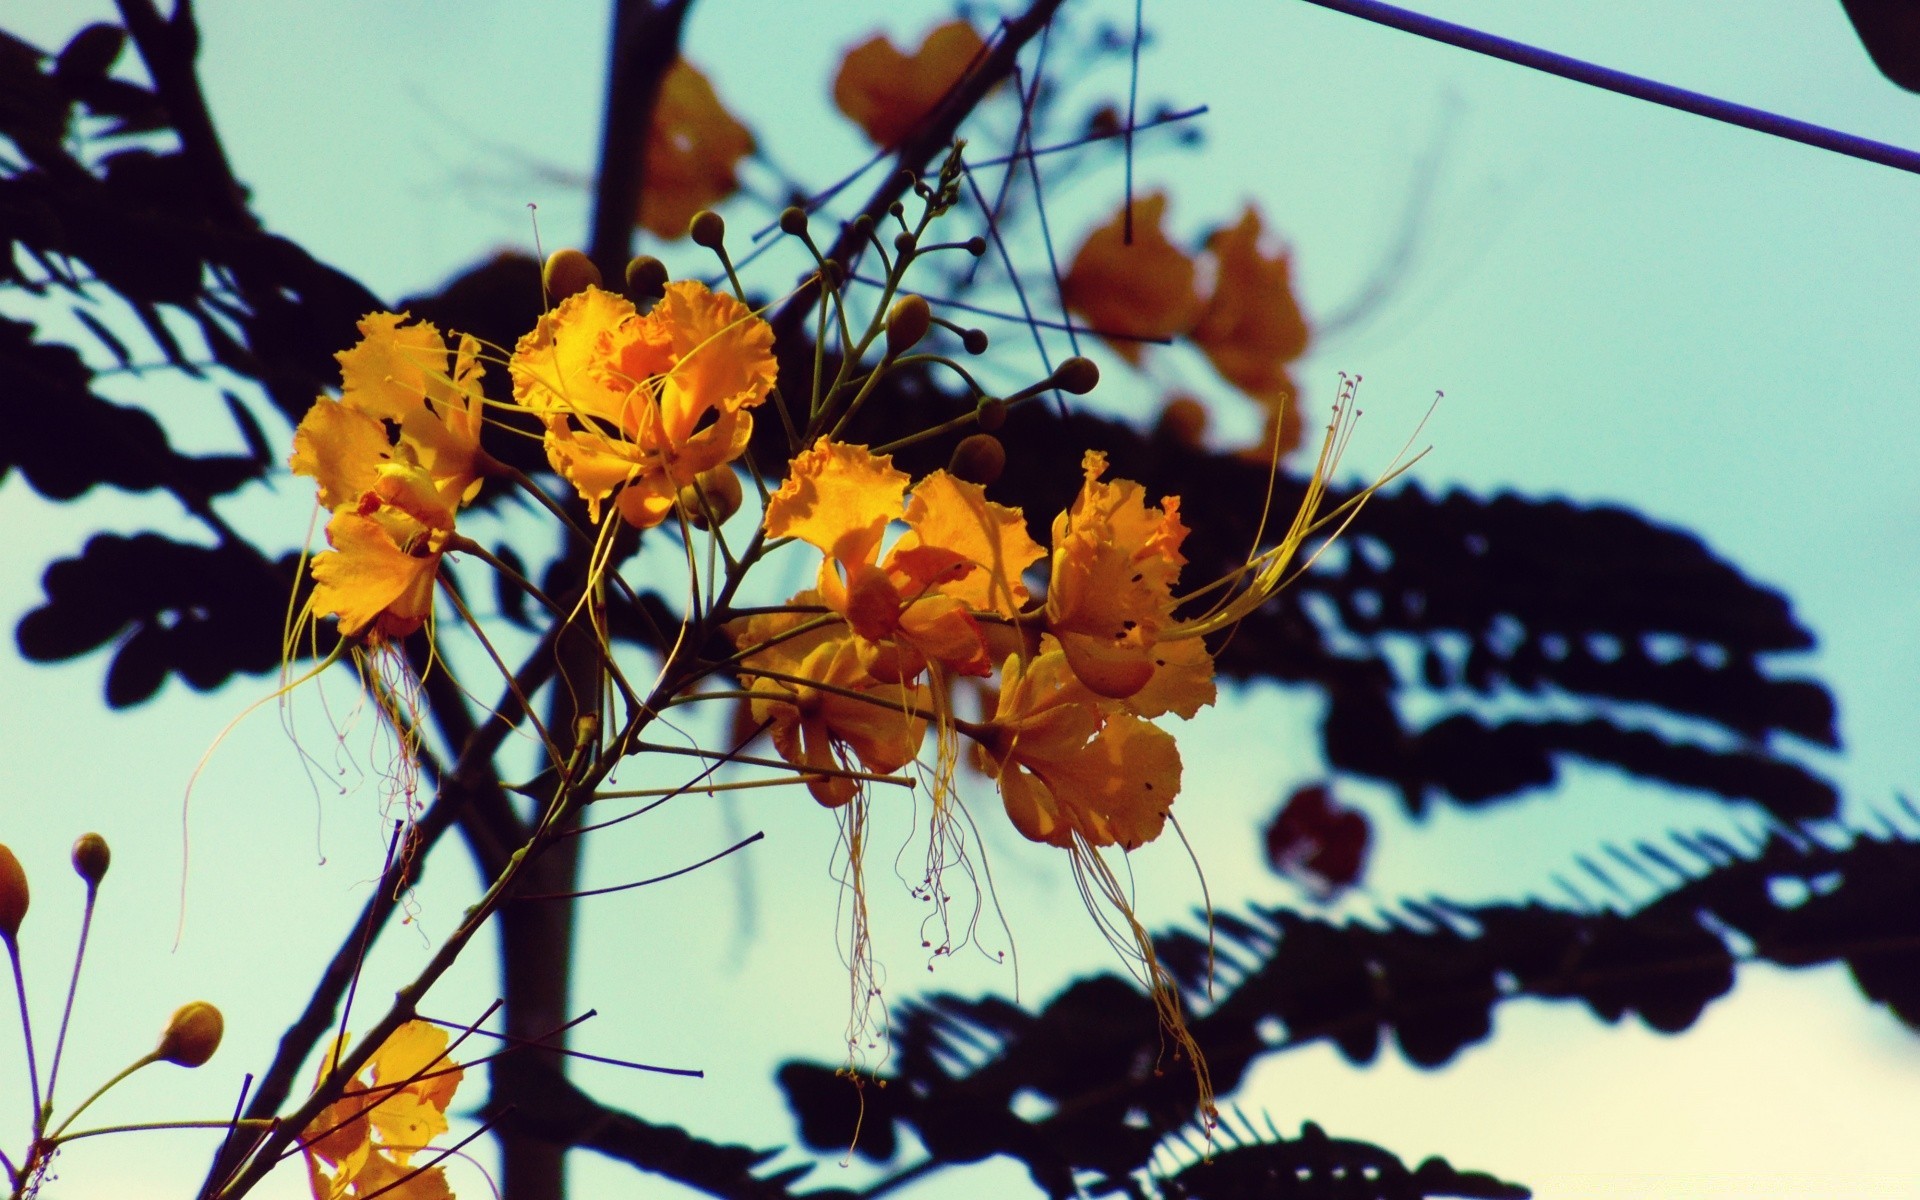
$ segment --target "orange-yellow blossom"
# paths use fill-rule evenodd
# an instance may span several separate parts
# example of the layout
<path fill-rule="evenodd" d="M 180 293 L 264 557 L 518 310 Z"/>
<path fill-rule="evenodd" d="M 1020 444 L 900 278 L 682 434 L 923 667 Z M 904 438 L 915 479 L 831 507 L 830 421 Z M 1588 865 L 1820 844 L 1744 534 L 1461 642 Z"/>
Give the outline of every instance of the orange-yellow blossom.
<path fill-rule="evenodd" d="M 865 132 L 873 144 L 885 148 L 898 146 L 984 54 L 984 42 L 967 21 L 955 19 L 931 29 L 913 55 L 903 54 L 885 34 L 877 34 L 847 52 L 832 87 L 835 105 Z"/>
<path fill-rule="evenodd" d="M 817 588 L 822 603 L 847 619 L 861 660 L 876 680 L 910 682 L 933 661 L 960 674 L 987 675 L 993 664 L 972 609 L 1011 614 L 1027 596 L 1019 573 L 1044 553 L 1027 534 L 1019 511 L 987 501 L 981 488 L 938 470 L 914 485 L 913 503 L 902 507 L 910 477 L 864 447 L 821 440 L 795 458 L 788 478 L 769 500 L 764 521 L 769 536 L 800 538 L 823 552 Z M 883 557 L 880 549 L 889 524 L 903 519 L 908 530 Z"/>
<path fill-rule="evenodd" d="M 1004 663 L 996 710 L 979 735 L 983 753 L 997 780 L 1009 818 L 1022 835 L 1035 841 L 1071 849 L 1076 834 L 1092 847 L 1116 844 L 1129 851 L 1158 837 L 1181 784 L 1181 761 L 1172 735 L 1091 692 L 1075 675 L 1057 643 L 1045 638 L 1041 653 L 1029 660 L 1013 654 Z"/>
<path fill-rule="evenodd" d="M 684 236 L 693 215 L 732 194 L 737 188 L 736 164 L 755 150 L 755 136 L 724 107 L 706 76 L 683 59 L 677 60 L 661 81 L 644 158 L 644 188 L 640 204 L 640 223 L 650 232 L 666 240 Z"/>
<path fill-rule="evenodd" d="M 749 708 L 754 722 L 768 722 L 771 739 L 782 758 L 799 768 L 836 770 L 847 767 L 850 753 L 869 772 L 891 773 L 913 760 L 923 739 L 926 722 L 916 714 L 927 709 L 929 694 L 924 686 L 910 688 L 874 680 L 863 664 L 857 647 L 845 628 L 833 623 L 801 633 L 748 655 L 742 664 L 751 672 L 768 672 L 792 678 L 780 679 L 749 673 L 747 683 L 754 696 Z M 797 613 L 760 614 L 735 623 L 727 631 L 740 649 L 749 650 L 817 618 Z M 809 789 L 819 804 L 836 808 L 851 801 L 859 791 L 858 782 L 843 775 L 817 775 L 807 780 Z M 821 598 L 816 592 L 803 591 L 790 602 L 797 606 L 819 605 Z"/>
<path fill-rule="evenodd" d="M 1108 337 L 1109 345 L 1131 364 L 1139 364 L 1143 339 L 1164 339 L 1188 332 L 1201 312 L 1194 261 L 1168 240 L 1161 226 L 1168 198 L 1164 192 L 1154 192 L 1133 201 L 1131 244 L 1126 240 L 1127 216 L 1124 208 L 1108 223 L 1095 229 L 1080 247 L 1060 285 L 1065 306 L 1082 315 L 1094 329 Z"/>
<path fill-rule="evenodd" d="M 430 1167 L 415 1173 L 410 1160 L 449 1127 L 445 1113 L 464 1072 L 446 1056 L 448 1040 L 446 1032 L 424 1021 L 411 1021 L 397 1029 L 373 1056 L 365 1075 L 350 1082 L 340 1098 L 323 1109 L 308 1128 L 303 1146 L 314 1200 L 335 1200 L 379 1194 L 401 1200 L 453 1200 L 441 1167 Z M 342 1035 L 325 1059 L 321 1076 L 323 1080 L 344 1053 L 347 1040 Z"/>
<path fill-rule="evenodd" d="M 332 549 L 315 557 L 313 612 L 339 617 L 341 634 L 402 638 L 417 630 L 431 613 L 433 582 L 458 509 L 480 488 L 481 368 L 474 339 L 463 336 L 453 356 L 432 324 L 406 324 L 406 314 L 375 313 L 360 321 L 361 342 L 339 355 L 344 386 L 340 400 L 319 397 L 296 431 L 290 469 L 315 479 L 321 505 L 333 511 L 326 531 Z"/>
<path fill-rule="evenodd" d="M 565 299 L 518 342 L 510 364 L 516 400 L 543 418 L 548 461 L 579 491 L 595 521 L 608 497 L 628 523 L 644 529 L 660 524 L 674 510 L 677 493 L 702 472 L 734 460 L 744 450 L 753 428 L 749 409 L 763 402 L 775 382 L 771 327 L 740 302 L 692 280 L 668 284 L 664 296 L 643 316 L 624 298 L 593 286 Z"/>
<path fill-rule="evenodd" d="M 1280 421 L 1278 452 L 1285 454 L 1299 445 L 1303 429 L 1296 401 L 1297 391 L 1286 366 L 1305 352 L 1311 334 L 1291 286 L 1289 254 L 1283 249 L 1269 256 L 1261 251 L 1262 221 L 1258 208 L 1249 204 L 1238 223 L 1215 232 L 1207 243 L 1216 265 L 1216 282 L 1191 337 L 1224 379 L 1268 409 L 1271 422 L 1259 450 L 1270 453 L 1275 443 L 1272 421 Z"/>
<path fill-rule="evenodd" d="M 1180 549 L 1189 531 L 1180 519 L 1178 497 L 1165 497 L 1158 507 L 1146 504 L 1144 487 L 1131 480 L 1102 481 L 1107 465 L 1105 454 L 1090 450 L 1083 457 L 1084 483 L 1071 507 L 1054 519 L 1051 572 L 1046 604 L 1046 624 L 1081 683 L 1100 696 L 1125 700 L 1141 715 L 1152 716 L 1171 711 L 1188 718 L 1214 699 L 1211 659 L 1198 637 L 1169 642 L 1165 636 L 1175 624 L 1173 587 L 1186 560 Z"/>

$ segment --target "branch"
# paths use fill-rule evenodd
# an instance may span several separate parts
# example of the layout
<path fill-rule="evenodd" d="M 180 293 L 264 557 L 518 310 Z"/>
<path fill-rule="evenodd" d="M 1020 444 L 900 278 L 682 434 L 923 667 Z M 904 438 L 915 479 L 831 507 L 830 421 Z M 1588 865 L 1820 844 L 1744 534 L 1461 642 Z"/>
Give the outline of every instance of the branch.
<path fill-rule="evenodd" d="M 226 157 L 197 78 L 195 67 L 200 37 L 193 18 L 191 0 L 178 0 L 172 18 L 162 18 L 151 0 L 115 0 L 123 22 L 140 55 L 177 132 L 184 157 L 197 168 L 196 177 L 208 184 L 205 198 L 211 212 L 240 227 L 256 231 L 260 224 L 248 208 L 246 190 L 237 180 Z"/>
<path fill-rule="evenodd" d="M 678 57 L 680 34 L 692 0 L 671 0 L 657 8 L 648 0 L 615 0 L 604 124 L 589 240 L 589 255 L 610 285 L 623 278 L 644 183 L 644 153 L 662 79 Z"/>

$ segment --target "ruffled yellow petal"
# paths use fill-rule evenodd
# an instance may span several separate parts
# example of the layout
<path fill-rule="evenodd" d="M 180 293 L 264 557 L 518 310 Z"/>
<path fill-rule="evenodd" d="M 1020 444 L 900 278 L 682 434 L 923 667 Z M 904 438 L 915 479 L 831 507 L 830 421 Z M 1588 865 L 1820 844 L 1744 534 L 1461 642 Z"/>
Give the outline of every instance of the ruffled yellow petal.
<path fill-rule="evenodd" d="M 605 373 L 613 333 L 640 319 L 632 303 L 624 297 L 594 286 L 570 296 L 538 319 L 534 329 L 520 338 L 508 364 L 515 401 L 539 414 L 588 417 L 616 432 L 623 431 L 628 398 L 637 382 L 608 377 Z M 665 367 L 664 354 L 658 366 L 641 372 L 641 378 Z"/>
<path fill-rule="evenodd" d="M 665 293 L 646 319 L 664 334 L 671 363 L 661 386 L 660 409 L 664 436 L 672 443 L 685 443 L 708 410 L 728 414 L 762 403 L 777 379 L 771 327 L 732 295 L 712 292 L 695 280 L 667 284 Z"/>
<path fill-rule="evenodd" d="M 482 371 L 474 339 L 463 336 L 450 371 L 448 346 L 431 323 L 406 324 L 408 315 L 380 312 L 360 320 L 361 342 L 335 356 L 341 365 L 343 388 L 341 403 L 378 420 L 392 421 L 398 426 L 400 438 L 412 446 L 416 460 L 457 503 L 478 489 L 474 463 L 478 447 L 482 406 Z"/>
<path fill-rule="evenodd" d="M 381 522 L 348 508 L 337 511 L 327 526 L 327 537 L 334 550 L 317 555 L 311 567 L 316 584 L 311 601 L 315 614 L 338 616 L 340 634 L 351 637 L 369 629 L 388 638 L 405 637 L 418 630 L 432 612 L 433 588 L 440 558 L 438 553 L 411 554 L 404 550 Z"/>
<path fill-rule="evenodd" d="M 375 418 L 329 398 L 318 398 L 295 431 L 294 447 L 289 466 L 294 473 L 314 478 L 318 484 L 320 505 L 329 510 L 357 502 L 363 493 L 373 487 L 380 464 L 390 459 L 391 448 L 385 428 Z"/>
<path fill-rule="evenodd" d="M 771 537 L 798 537 L 833 558 L 852 563 L 872 562 L 888 523 L 900 516 L 909 476 L 892 467 L 890 457 L 875 456 L 864 446 L 830 442 L 823 437 L 794 459 L 788 478 L 768 500 L 764 528 Z"/>
<path fill-rule="evenodd" d="M 950 551 L 981 569 L 941 583 L 941 591 L 964 601 L 973 609 L 1011 615 L 1027 603 L 1030 595 L 1021 574 L 1046 553 L 1029 535 L 1022 511 L 987 500 L 981 487 L 938 469 L 915 484 L 905 515 L 908 531 L 894 551 L 897 560 L 918 544 Z"/>

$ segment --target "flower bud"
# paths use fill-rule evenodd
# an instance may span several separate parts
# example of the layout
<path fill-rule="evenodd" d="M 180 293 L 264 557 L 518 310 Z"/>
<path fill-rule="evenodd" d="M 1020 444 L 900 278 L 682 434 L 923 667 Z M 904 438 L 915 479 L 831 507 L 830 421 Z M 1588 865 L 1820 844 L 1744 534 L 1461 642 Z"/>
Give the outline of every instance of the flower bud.
<path fill-rule="evenodd" d="M 912 232 L 904 230 L 894 236 L 893 242 L 896 252 L 903 256 L 910 256 L 914 251 L 917 245 L 917 239 Z"/>
<path fill-rule="evenodd" d="M 630 259 L 625 271 L 626 291 L 630 299 L 640 304 L 649 304 L 662 297 L 670 275 L 665 265 L 657 258 L 650 255 L 640 255 Z"/>
<path fill-rule="evenodd" d="M 993 397 L 982 397 L 976 406 L 976 423 L 979 430 L 984 433 L 997 433 L 1005 424 L 1008 412 L 1008 406 L 1004 400 Z"/>
<path fill-rule="evenodd" d="M 722 464 L 697 475 L 697 486 L 704 492 L 706 504 L 704 509 L 693 485 L 681 488 L 678 494 L 678 503 L 692 525 L 701 530 L 709 529 L 708 511 L 717 523 L 724 523 L 740 508 L 743 497 L 742 486 L 738 476 L 731 466 Z"/>
<path fill-rule="evenodd" d="M 803 235 L 807 232 L 809 224 L 808 214 L 802 207 L 790 206 L 780 212 L 778 223 L 779 227 L 784 233 L 795 236 Z"/>
<path fill-rule="evenodd" d="M 688 235 L 694 243 L 708 249 L 715 250 L 721 249 L 724 241 L 725 227 L 723 219 L 716 213 L 711 210 L 703 209 L 695 214 L 689 223 Z"/>
<path fill-rule="evenodd" d="M 931 325 L 931 315 L 928 303 L 922 296 L 909 294 L 897 301 L 890 311 L 886 331 L 887 357 L 896 357 L 915 345 L 925 337 Z"/>
<path fill-rule="evenodd" d="M 987 248 L 987 240 L 982 236 L 977 235 L 968 239 L 964 244 L 966 251 L 976 259 L 985 255 Z"/>
<path fill-rule="evenodd" d="M 555 251 L 547 258 L 542 271 L 543 288 L 551 301 L 555 302 L 601 284 L 603 278 L 598 268 L 586 254 L 576 249 L 564 248 Z"/>
<path fill-rule="evenodd" d="M 28 909 L 30 896 L 26 874 L 17 858 L 5 844 L 0 844 L 0 936 L 11 942 L 16 936 Z"/>
<path fill-rule="evenodd" d="M 178 1007 L 170 1018 L 153 1057 L 189 1068 L 199 1067 L 208 1061 L 218 1049 L 224 1030 L 224 1021 L 221 1013 L 213 1004 L 203 1001 L 193 1001 Z"/>
<path fill-rule="evenodd" d="M 988 335 L 982 330 L 976 328 L 962 331 L 962 342 L 965 349 L 970 355 L 978 355 L 983 353 L 987 350 L 989 343 Z"/>
<path fill-rule="evenodd" d="M 76 873 L 91 887 L 96 887 L 107 872 L 110 864 L 110 849 L 103 835 L 90 831 L 77 839 L 72 847 L 71 860 Z"/>
<path fill-rule="evenodd" d="M 1005 449 L 999 439 L 990 434 L 972 434 L 961 440 L 954 450 L 948 469 L 953 476 L 984 487 L 992 485 L 1003 473 L 1006 463 Z"/>
<path fill-rule="evenodd" d="M 1091 360 L 1080 356 L 1073 356 L 1063 361 L 1053 374 L 1051 380 L 1053 386 L 1074 395 L 1083 395 L 1089 393 L 1097 386 L 1099 379 L 1099 370 Z"/>

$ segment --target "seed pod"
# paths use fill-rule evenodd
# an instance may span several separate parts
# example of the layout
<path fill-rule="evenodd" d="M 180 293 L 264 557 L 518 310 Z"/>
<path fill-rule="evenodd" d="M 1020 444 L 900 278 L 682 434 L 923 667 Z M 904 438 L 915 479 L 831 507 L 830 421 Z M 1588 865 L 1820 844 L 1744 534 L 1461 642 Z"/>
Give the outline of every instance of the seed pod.
<path fill-rule="evenodd" d="M 5 844 L 0 844 L 0 936 L 10 941 L 14 940 L 28 910 L 30 897 L 26 874 L 18 859 Z"/>
<path fill-rule="evenodd" d="M 199 1067 L 208 1061 L 218 1049 L 224 1030 L 224 1021 L 221 1013 L 213 1004 L 203 1001 L 193 1001 L 178 1007 L 170 1018 L 152 1057 L 190 1068 Z"/>
<path fill-rule="evenodd" d="M 808 212 L 797 206 L 789 206 L 780 213 L 778 220 L 779 228 L 785 233 L 796 236 L 806 233 L 809 225 Z"/>
<path fill-rule="evenodd" d="M 77 839 L 72 847 L 71 860 L 76 873 L 91 887 L 96 887 L 107 872 L 110 864 L 110 849 L 103 835 L 90 831 Z"/>
<path fill-rule="evenodd" d="M 989 345 L 988 335 L 982 330 L 976 328 L 962 331 L 962 342 L 965 349 L 970 355 L 979 355 L 984 353 Z"/>
<path fill-rule="evenodd" d="M 626 290 L 628 297 L 638 304 L 651 304 L 662 296 L 669 277 L 668 268 L 657 258 L 650 255 L 640 255 L 630 259 L 625 271 Z"/>
<path fill-rule="evenodd" d="M 887 356 L 895 358 L 925 338 L 931 324 L 930 306 L 922 296 L 909 294 L 897 301 L 889 312 L 886 334 Z"/>
<path fill-rule="evenodd" d="M 549 255 L 543 267 L 542 276 L 543 287 L 551 301 L 557 302 L 591 287 L 599 287 L 603 280 L 599 269 L 586 254 L 577 249 L 562 248 Z"/>
<path fill-rule="evenodd" d="M 678 503 L 692 525 L 696 528 L 704 530 L 709 528 L 708 509 L 717 522 L 724 523 L 740 508 L 743 497 L 742 486 L 736 473 L 731 466 L 722 464 L 697 475 L 698 486 L 705 492 L 706 506 L 704 510 L 692 484 L 684 487 L 678 492 Z"/>
<path fill-rule="evenodd" d="M 1097 386 L 1099 379 L 1099 369 L 1090 359 L 1075 355 L 1063 361 L 1050 378 L 1053 386 L 1074 395 L 1083 395 L 1089 393 Z"/>
<path fill-rule="evenodd" d="M 976 423 L 979 430 L 985 433 L 997 433 L 1004 425 L 1007 419 L 1008 407 L 1004 400 L 992 397 L 983 397 L 978 403 L 976 409 Z"/>
<path fill-rule="evenodd" d="M 948 469 L 952 475 L 984 487 L 992 485 L 1003 473 L 1006 463 L 1006 455 L 1004 447 L 998 438 L 990 434 L 972 434 L 961 440 L 954 450 Z"/>
<path fill-rule="evenodd" d="M 695 214 L 689 224 L 689 236 L 694 243 L 708 249 L 719 250 L 724 242 L 725 227 L 723 219 L 716 213 L 711 210 L 703 209 Z"/>

